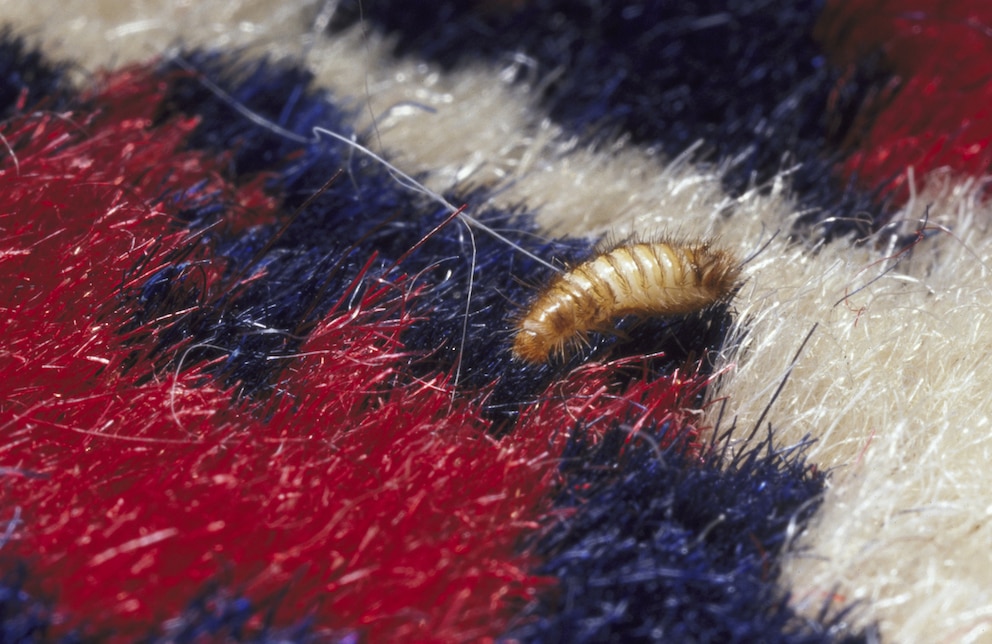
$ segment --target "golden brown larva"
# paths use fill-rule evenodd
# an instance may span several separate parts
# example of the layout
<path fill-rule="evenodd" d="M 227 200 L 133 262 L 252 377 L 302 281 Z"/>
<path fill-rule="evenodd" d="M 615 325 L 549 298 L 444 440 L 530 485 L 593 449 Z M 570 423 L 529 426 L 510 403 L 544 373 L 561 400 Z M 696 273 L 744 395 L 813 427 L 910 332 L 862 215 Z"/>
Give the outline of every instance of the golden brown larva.
<path fill-rule="evenodd" d="M 655 242 L 620 245 L 558 275 L 538 297 L 532 306 L 518 322 L 512 352 L 517 359 L 533 363 L 545 362 L 552 353 L 563 356 L 569 344 L 584 342 L 590 331 L 609 331 L 612 321 L 625 316 L 655 317 L 689 314 L 713 304 L 730 294 L 738 278 L 740 265 L 729 252 L 712 248 L 706 243 Z"/>

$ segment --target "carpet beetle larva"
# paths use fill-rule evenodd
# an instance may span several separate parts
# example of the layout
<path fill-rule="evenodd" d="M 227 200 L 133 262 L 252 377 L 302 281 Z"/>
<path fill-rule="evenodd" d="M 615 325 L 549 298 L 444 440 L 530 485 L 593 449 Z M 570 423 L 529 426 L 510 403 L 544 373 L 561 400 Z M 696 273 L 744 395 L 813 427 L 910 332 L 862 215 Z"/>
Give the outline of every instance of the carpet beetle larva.
<path fill-rule="evenodd" d="M 519 320 L 512 350 L 515 357 L 526 362 L 537 363 L 546 361 L 551 354 L 564 355 L 568 345 L 584 342 L 590 331 L 608 332 L 612 321 L 625 316 L 654 317 L 682 315 L 698 311 L 719 301 L 731 293 L 739 275 L 740 265 L 731 254 L 701 242 L 681 243 L 667 242 L 637 243 L 617 246 L 555 277 L 537 298 L 529 310 Z"/>

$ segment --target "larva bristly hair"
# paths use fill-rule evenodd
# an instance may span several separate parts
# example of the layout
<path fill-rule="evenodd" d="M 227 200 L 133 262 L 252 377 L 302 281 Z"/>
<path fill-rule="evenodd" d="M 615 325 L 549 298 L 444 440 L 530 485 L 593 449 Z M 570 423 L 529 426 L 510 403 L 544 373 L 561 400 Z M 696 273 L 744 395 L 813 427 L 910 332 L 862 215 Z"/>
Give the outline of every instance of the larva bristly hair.
<path fill-rule="evenodd" d="M 656 317 L 683 315 L 699 311 L 729 296 L 737 283 L 741 265 L 730 252 L 712 247 L 708 242 L 679 242 L 667 240 L 653 243 L 646 242 L 618 245 L 554 278 L 518 322 L 512 352 L 517 359 L 532 363 L 546 362 L 552 354 L 564 356 L 569 345 L 582 343 L 592 331 L 609 332 L 616 320 L 625 316 Z"/>

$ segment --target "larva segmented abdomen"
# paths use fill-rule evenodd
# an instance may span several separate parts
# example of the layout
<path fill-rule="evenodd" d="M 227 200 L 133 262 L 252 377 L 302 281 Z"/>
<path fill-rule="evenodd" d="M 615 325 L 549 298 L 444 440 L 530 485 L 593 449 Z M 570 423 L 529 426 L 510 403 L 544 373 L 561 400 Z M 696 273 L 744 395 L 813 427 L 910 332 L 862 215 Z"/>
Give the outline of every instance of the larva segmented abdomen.
<path fill-rule="evenodd" d="M 630 315 L 645 317 L 681 315 L 698 311 L 726 297 L 733 289 L 739 273 L 738 263 L 729 253 L 711 248 L 705 243 L 685 244 L 658 242 L 627 245 L 614 248 L 556 277 L 540 295 L 519 322 L 512 352 L 519 359 L 534 363 L 546 361 L 552 352 L 562 354 L 569 343 L 583 342 L 590 331 L 607 331 L 613 320 Z"/>

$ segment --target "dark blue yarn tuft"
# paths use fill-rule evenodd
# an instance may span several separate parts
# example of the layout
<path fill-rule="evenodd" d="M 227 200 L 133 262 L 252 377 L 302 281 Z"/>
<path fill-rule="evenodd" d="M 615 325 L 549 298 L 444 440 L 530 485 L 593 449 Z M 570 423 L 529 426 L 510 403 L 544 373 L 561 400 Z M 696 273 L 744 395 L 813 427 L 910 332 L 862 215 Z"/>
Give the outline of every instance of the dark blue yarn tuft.
<path fill-rule="evenodd" d="M 678 444 L 659 453 L 645 437 L 632 437 L 620 425 L 595 447 L 579 439 L 570 444 L 561 469 L 567 480 L 555 507 L 568 517 L 551 527 L 536 544 L 536 552 L 546 559 L 538 572 L 559 578 L 558 590 L 528 608 L 508 637 L 531 642 L 803 642 L 871 641 L 874 632 L 849 633 L 845 611 L 813 621 L 798 616 L 787 605 L 788 596 L 777 586 L 778 562 L 791 522 L 800 532 L 818 508 L 825 478 L 804 464 L 801 446 L 778 452 L 769 451 L 767 442 L 723 464 L 719 455 L 691 456 Z M 662 440 L 666 426 L 651 437 Z"/>
<path fill-rule="evenodd" d="M 53 63 L 44 58 L 39 51 L 27 44 L 24 39 L 14 35 L 12 27 L 0 27 L 0 120 L 8 118 L 17 110 L 19 102 L 29 109 L 34 107 L 44 99 L 44 109 L 58 110 L 63 108 L 73 95 L 70 83 L 65 76 L 69 66 L 63 63 Z"/>
<path fill-rule="evenodd" d="M 23 584 L 28 573 L 24 565 L 20 563 L 6 568 L 4 577 L 0 583 L 0 641 L 13 644 L 26 644 L 51 640 L 49 633 L 53 621 L 52 608 L 50 604 L 33 597 L 24 589 Z M 75 635 L 68 635 L 58 640 L 63 644 L 73 644 L 83 641 Z"/>

